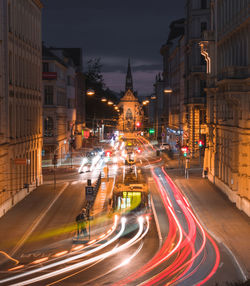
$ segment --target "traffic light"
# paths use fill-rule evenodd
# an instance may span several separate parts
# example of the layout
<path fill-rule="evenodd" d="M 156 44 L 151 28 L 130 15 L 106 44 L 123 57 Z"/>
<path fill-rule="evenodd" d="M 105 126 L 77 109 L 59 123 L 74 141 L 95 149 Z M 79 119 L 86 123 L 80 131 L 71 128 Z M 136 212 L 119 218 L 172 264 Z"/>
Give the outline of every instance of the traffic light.
<path fill-rule="evenodd" d="M 105 154 L 106 157 L 110 157 L 112 152 L 110 151 L 106 151 Z"/>
<path fill-rule="evenodd" d="M 186 147 L 182 147 L 181 150 L 183 152 L 183 156 L 186 157 L 187 156 L 188 148 L 189 147 L 184 146 Z"/>
<path fill-rule="evenodd" d="M 136 125 L 137 127 L 141 127 L 141 122 L 137 122 Z"/>
<path fill-rule="evenodd" d="M 203 147 L 204 143 L 202 140 L 199 140 L 199 147 Z"/>
<path fill-rule="evenodd" d="M 155 132 L 156 131 L 152 128 L 149 129 L 149 134 L 154 134 Z"/>

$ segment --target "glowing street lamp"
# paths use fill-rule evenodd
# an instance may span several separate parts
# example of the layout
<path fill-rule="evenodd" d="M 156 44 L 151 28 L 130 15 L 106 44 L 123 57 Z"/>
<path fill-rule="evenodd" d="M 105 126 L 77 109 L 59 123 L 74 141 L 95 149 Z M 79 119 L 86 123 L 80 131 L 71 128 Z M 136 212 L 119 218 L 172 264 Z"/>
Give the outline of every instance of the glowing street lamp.
<path fill-rule="evenodd" d="M 101 100 L 103 102 L 107 102 L 107 99 L 104 97 L 102 97 Z"/>
<path fill-rule="evenodd" d="M 156 99 L 156 95 L 154 93 L 151 97 L 152 100 Z"/>
<path fill-rule="evenodd" d="M 164 89 L 164 93 L 168 94 L 166 93 L 172 93 L 174 91 L 169 87 L 165 87 Z"/>
<path fill-rule="evenodd" d="M 92 89 L 88 89 L 86 93 L 87 95 L 91 96 L 95 95 L 95 91 Z"/>
<path fill-rule="evenodd" d="M 112 101 L 108 101 L 108 105 L 113 105 L 114 103 Z"/>

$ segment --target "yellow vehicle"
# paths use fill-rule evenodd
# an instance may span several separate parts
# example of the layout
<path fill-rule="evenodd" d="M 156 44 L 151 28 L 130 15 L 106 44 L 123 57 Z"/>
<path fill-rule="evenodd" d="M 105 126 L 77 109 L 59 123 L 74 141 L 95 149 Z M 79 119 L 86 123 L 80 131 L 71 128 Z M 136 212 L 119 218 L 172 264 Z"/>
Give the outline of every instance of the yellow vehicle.
<path fill-rule="evenodd" d="M 128 151 L 126 155 L 125 164 L 128 165 L 132 165 L 136 163 L 136 156 L 134 152 L 132 151 Z"/>
<path fill-rule="evenodd" d="M 148 211 L 150 207 L 149 192 L 147 182 L 143 178 L 141 173 L 136 174 L 132 172 L 127 174 L 126 174 L 125 178 L 118 180 L 113 192 L 113 210 L 122 214 L 127 214 L 144 213 Z"/>

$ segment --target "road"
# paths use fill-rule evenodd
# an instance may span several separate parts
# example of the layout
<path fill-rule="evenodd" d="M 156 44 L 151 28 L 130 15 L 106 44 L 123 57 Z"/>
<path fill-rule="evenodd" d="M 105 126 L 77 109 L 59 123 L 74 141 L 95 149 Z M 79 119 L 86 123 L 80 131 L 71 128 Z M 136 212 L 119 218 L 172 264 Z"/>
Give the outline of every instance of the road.
<path fill-rule="evenodd" d="M 240 272 L 232 257 L 220 242 L 216 241 L 206 232 L 194 213 L 187 200 L 174 184 L 164 169 L 164 160 L 156 154 L 154 147 L 142 137 L 136 139 L 142 151 L 137 157 L 137 167 L 143 168 L 151 193 L 151 199 L 152 211 L 145 215 L 138 216 L 136 220 L 131 221 L 129 217 L 112 216 L 112 224 L 95 225 L 93 231 L 99 228 L 98 234 L 79 244 L 74 243 L 72 239 L 75 235 L 75 218 L 81 209 L 84 199 L 84 188 L 87 178 L 96 176 L 100 169 L 96 170 L 91 174 L 84 174 L 60 175 L 58 187 L 53 196 L 48 192 L 52 185 L 44 185 L 45 191 L 29 195 L 27 203 L 23 202 L 15 209 L 7 214 L 5 218 L 0 220 L 0 226 L 11 232 L 8 222 L 16 213 L 20 218 L 25 212 L 27 217 L 24 222 L 24 227 L 18 227 L 14 233 L 13 243 L 4 243 L 3 234 L 1 238 L 1 249 L 10 254 L 12 258 L 1 264 L 1 285 L 164 285 L 214 285 L 218 282 L 222 285 L 229 281 L 236 281 L 241 279 Z M 120 149 L 112 154 L 117 157 L 117 164 L 109 163 L 110 175 L 115 176 L 123 171 Z M 32 218 L 28 218 L 27 204 L 31 209 Z"/>

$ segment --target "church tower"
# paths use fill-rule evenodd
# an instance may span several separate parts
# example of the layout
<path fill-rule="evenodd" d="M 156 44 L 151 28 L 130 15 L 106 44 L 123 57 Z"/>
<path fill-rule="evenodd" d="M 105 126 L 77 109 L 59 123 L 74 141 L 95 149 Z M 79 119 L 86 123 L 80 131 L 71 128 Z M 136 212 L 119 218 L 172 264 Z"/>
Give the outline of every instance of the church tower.
<path fill-rule="evenodd" d="M 130 63 L 130 59 L 128 59 L 128 65 L 126 79 L 125 89 L 125 93 L 129 90 L 131 90 L 133 93 L 133 82 L 131 70 Z"/>

